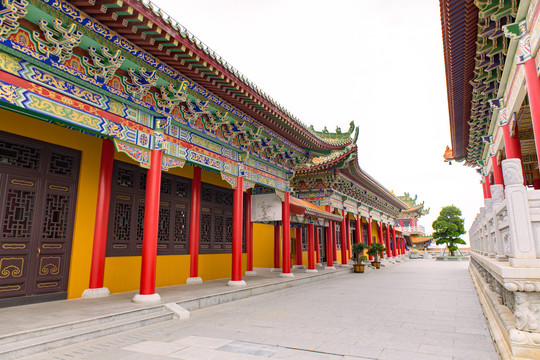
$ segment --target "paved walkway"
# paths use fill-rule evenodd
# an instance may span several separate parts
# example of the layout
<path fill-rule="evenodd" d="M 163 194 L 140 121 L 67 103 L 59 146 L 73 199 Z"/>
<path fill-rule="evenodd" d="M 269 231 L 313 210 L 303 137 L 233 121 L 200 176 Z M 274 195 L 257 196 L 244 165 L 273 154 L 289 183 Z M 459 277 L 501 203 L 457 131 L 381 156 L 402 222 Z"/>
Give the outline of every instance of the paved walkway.
<path fill-rule="evenodd" d="M 321 360 L 398 359 L 431 360 L 494 360 L 498 359 L 467 269 L 468 262 L 436 262 L 432 260 L 413 260 L 364 274 L 348 274 L 335 278 L 194 311 L 188 320 L 172 320 L 36 355 L 27 359 L 158 359 L 211 359 L 258 360 L 269 359 Z"/>

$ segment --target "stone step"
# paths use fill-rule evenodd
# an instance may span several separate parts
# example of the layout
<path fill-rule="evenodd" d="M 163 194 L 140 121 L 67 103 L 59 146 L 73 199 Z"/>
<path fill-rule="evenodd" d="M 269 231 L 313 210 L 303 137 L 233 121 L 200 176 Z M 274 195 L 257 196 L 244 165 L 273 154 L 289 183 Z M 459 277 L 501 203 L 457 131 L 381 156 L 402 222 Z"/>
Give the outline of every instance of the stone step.
<path fill-rule="evenodd" d="M 14 359 L 72 344 L 85 341 L 104 336 L 163 321 L 169 320 L 173 318 L 173 313 L 163 306 L 160 306 L 151 308 L 138 310 L 111 315 L 74 323 L 13 334 L 2 338 L 3 342 L 0 347 L 0 359 Z"/>

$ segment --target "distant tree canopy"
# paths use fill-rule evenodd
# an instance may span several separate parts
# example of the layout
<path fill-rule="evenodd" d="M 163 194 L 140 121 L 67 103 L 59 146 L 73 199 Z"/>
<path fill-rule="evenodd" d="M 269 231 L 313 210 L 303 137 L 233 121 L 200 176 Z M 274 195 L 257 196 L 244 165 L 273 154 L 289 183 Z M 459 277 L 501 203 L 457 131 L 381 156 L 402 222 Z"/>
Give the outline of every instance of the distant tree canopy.
<path fill-rule="evenodd" d="M 466 244 L 466 242 L 458 236 L 465 234 L 466 232 L 464 228 L 464 219 L 461 217 L 462 213 L 456 206 L 446 206 L 441 211 L 437 219 L 433 222 L 432 227 L 434 231 L 433 236 L 437 245 L 446 245 L 449 251 L 451 256 L 455 256 L 455 251 L 459 249 L 455 244 Z"/>

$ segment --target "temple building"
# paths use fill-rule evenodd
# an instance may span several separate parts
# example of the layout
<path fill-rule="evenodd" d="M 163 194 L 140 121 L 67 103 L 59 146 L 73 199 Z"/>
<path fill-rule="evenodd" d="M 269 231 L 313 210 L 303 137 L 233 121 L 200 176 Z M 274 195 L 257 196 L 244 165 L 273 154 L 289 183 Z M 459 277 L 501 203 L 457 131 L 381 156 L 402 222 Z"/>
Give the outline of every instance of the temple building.
<path fill-rule="evenodd" d="M 426 236 L 425 229 L 423 226 L 418 224 L 418 220 L 421 216 L 429 214 L 429 208 L 424 208 L 424 202 L 416 204 L 416 201 L 418 197 L 416 194 L 413 199 L 409 193 L 406 193 L 402 196 L 397 197 L 407 205 L 407 209 L 401 212 L 398 217 L 398 224 L 397 229 L 402 235 L 405 240 L 405 243 L 408 248 L 420 250 L 425 250 L 432 244 L 433 238 L 432 236 Z"/>
<path fill-rule="evenodd" d="M 440 0 L 443 39 L 450 121 L 451 145 L 444 153 L 445 161 L 457 161 L 473 168 L 478 172 L 485 204 L 480 210 L 469 231 L 471 254 L 470 270 L 494 340 L 503 359 L 540 359 L 540 241 L 539 192 L 540 118 L 540 82 L 538 75 L 540 60 L 540 1 L 492 0 L 475 1 Z"/>
<path fill-rule="evenodd" d="M 348 131 L 317 131 L 301 122 L 161 9 L 141 0 L 97 1 L 17 0 L 1 2 L 0 22 L 0 307 L 67 298 L 107 296 L 111 293 L 139 290 L 132 301 L 146 303 L 161 301 L 155 288 L 225 278 L 230 286 L 243 286 L 258 268 L 271 268 L 279 276 L 294 276 L 292 269 L 305 267 L 312 273 L 322 266 L 329 270 L 349 262 L 352 242 L 384 242 L 388 250 L 386 256 L 391 262 L 404 256 L 406 245 L 397 225 L 400 214 L 410 207 L 358 167 L 357 156 L 358 127 L 352 122 Z"/>

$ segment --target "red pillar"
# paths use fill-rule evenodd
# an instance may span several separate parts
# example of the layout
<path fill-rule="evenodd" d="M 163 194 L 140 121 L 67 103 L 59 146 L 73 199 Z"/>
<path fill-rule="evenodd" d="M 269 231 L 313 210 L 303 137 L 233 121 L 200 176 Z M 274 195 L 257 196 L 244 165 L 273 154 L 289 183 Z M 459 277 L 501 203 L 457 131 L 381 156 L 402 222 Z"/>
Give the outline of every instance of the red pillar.
<path fill-rule="evenodd" d="M 494 183 L 498 185 L 504 185 L 502 170 L 501 166 L 497 164 L 497 156 L 492 156 L 491 158 L 494 176 Z"/>
<path fill-rule="evenodd" d="M 486 195 L 485 199 L 486 198 L 491 198 L 490 185 L 491 185 L 489 179 L 489 175 L 485 175 L 484 180 Z"/>
<path fill-rule="evenodd" d="M 321 263 L 320 256 L 320 250 L 319 252 L 320 247 L 319 238 L 319 229 L 317 228 L 314 229 L 315 247 L 316 259 L 316 263 L 319 264 Z"/>
<path fill-rule="evenodd" d="M 388 258 L 391 257 L 391 253 L 390 238 L 390 231 L 389 224 L 386 224 L 386 249 L 387 247 L 386 253 Z"/>
<path fill-rule="evenodd" d="M 341 238 L 341 263 L 346 265 L 348 261 L 347 256 L 347 245 L 346 241 L 347 233 L 346 235 L 347 230 L 346 221 L 346 213 L 344 209 L 343 211 L 341 223 L 341 230 L 340 234 Z"/>
<path fill-rule="evenodd" d="M 540 83 L 538 78 L 536 69 L 535 58 L 533 57 L 524 62 L 526 83 L 533 129 L 537 158 L 540 159 Z"/>
<path fill-rule="evenodd" d="M 522 160 L 521 148 L 518 130 L 517 123 L 515 127 L 514 137 L 512 137 L 510 131 L 509 124 L 504 124 L 502 127 L 506 158 L 508 159 L 512 158 L 516 158 Z"/>
<path fill-rule="evenodd" d="M 198 277 L 198 268 L 199 246 L 200 229 L 201 185 L 201 168 L 197 166 L 194 166 L 194 171 L 191 189 L 190 227 L 189 249 L 190 257 L 190 277 L 186 283 L 198 283 L 202 282 L 202 279 Z"/>
<path fill-rule="evenodd" d="M 277 270 L 281 268 L 280 261 L 280 227 L 277 223 L 274 226 L 274 264 L 273 268 Z"/>
<path fill-rule="evenodd" d="M 317 271 L 315 270 L 314 245 L 314 224 L 308 224 L 307 229 L 308 227 L 308 271 L 311 272 Z"/>
<path fill-rule="evenodd" d="M 351 233 L 350 220 L 348 216 L 347 216 L 346 220 L 347 234 L 347 259 L 351 259 Z"/>
<path fill-rule="evenodd" d="M 383 230 L 382 222 L 378 221 L 380 222 L 377 222 L 378 232 L 378 242 L 379 242 L 384 245 Z M 384 252 L 381 256 L 381 258 L 384 258 Z"/>
<path fill-rule="evenodd" d="M 233 196 L 233 218 L 232 241 L 232 273 L 231 280 L 228 284 L 233 286 L 240 285 L 244 285 L 245 283 L 242 279 L 241 269 L 242 271 L 242 231 L 243 209 L 243 177 L 239 176 L 236 180 L 236 187 Z"/>
<path fill-rule="evenodd" d="M 113 141 L 107 139 L 103 139 L 102 144 L 100 171 L 98 186 L 98 191 L 93 242 L 92 259 L 90 273 L 89 289 L 99 289 L 103 288 L 104 271 L 108 228 L 108 224 L 110 201 L 113 166 L 114 154 L 114 145 Z M 85 291 L 84 297 L 108 295 L 109 291 L 105 289 L 100 293 L 96 295 L 96 291 Z"/>
<path fill-rule="evenodd" d="M 294 276 L 291 272 L 290 257 L 290 192 L 285 192 L 284 196 L 284 200 L 282 204 L 282 225 L 283 229 L 282 250 L 282 271 L 281 276 Z"/>
<path fill-rule="evenodd" d="M 367 218 L 367 231 L 368 241 L 368 245 L 369 247 L 372 243 L 372 222 L 371 218 Z M 373 256 L 370 255 L 369 258 L 369 260 L 373 260 Z"/>
<path fill-rule="evenodd" d="M 303 259 L 302 254 L 303 256 L 302 241 L 302 228 L 296 228 L 295 231 L 295 265 L 298 267 L 302 267 L 303 263 Z"/>
<path fill-rule="evenodd" d="M 359 214 L 357 214 L 356 219 L 356 230 L 355 243 L 359 243 L 359 242 L 363 241 L 363 236 L 362 232 L 363 232 L 362 226 L 361 215 Z"/>
<path fill-rule="evenodd" d="M 247 264 L 246 271 L 245 275 L 251 276 L 256 275 L 253 269 L 253 224 L 251 220 L 251 189 L 248 189 L 246 193 L 246 207 L 245 216 L 246 246 Z"/>
<path fill-rule="evenodd" d="M 337 240 L 338 242 L 337 235 L 337 224 L 336 222 L 332 222 L 332 235 L 333 253 L 333 261 L 336 262 L 337 262 L 338 258 L 337 257 Z"/>
<path fill-rule="evenodd" d="M 334 268 L 333 263 L 334 256 L 333 253 L 332 234 L 332 227 L 333 221 L 329 221 L 329 225 L 326 229 L 326 240 L 327 244 L 326 249 L 327 268 Z M 331 208 L 328 204 L 325 208 L 326 212 L 331 212 Z"/>
<path fill-rule="evenodd" d="M 151 150 L 151 161 L 150 168 L 147 173 L 145 200 L 142 257 L 140 291 L 140 295 L 155 295 L 155 277 L 156 269 L 157 247 L 159 220 L 159 208 L 160 190 L 161 174 L 162 154 L 161 150 Z"/>
<path fill-rule="evenodd" d="M 392 246 L 393 244 L 392 251 L 392 256 L 395 257 L 396 257 L 398 253 L 397 250 L 396 233 L 395 226 L 393 226 L 392 229 Z"/>

